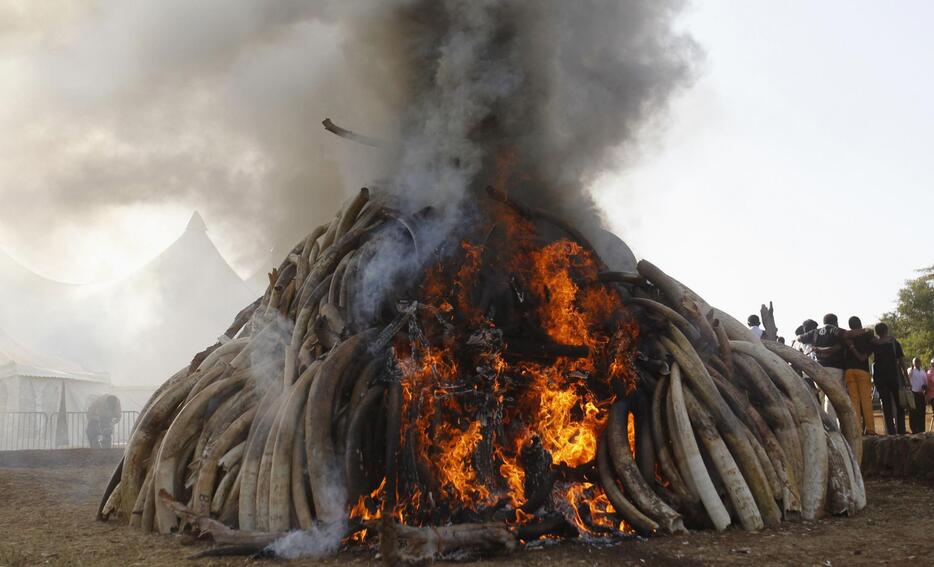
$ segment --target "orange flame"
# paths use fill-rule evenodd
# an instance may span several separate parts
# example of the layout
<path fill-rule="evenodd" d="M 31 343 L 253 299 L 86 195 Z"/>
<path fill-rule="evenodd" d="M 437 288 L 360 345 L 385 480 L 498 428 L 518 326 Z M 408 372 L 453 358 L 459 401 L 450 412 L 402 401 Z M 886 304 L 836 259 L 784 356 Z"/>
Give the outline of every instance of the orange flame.
<path fill-rule="evenodd" d="M 398 502 L 393 514 L 401 521 L 427 517 L 413 512 L 468 510 L 476 512 L 507 500 L 517 524 L 531 521 L 533 515 L 520 509 L 526 502 L 527 465 L 523 451 L 536 437 L 553 467 L 577 468 L 592 463 L 617 391 L 632 392 L 636 381 L 632 360 L 638 329 L 615 293 L 597 281 L 598 265 L 592 254 L 574 241 L 560 239 L 542 246 L 533 223 L 502 204 L 492 215 L 497 225 L 483 229 L 487 239 L 495 229 L 503 236 L 496 246 L 464 241 L 453 267 L 440 263 L 426 270 L 419 300 L 433 313 L 420 322 L 425 336 L 410 337 L 410 343 L 396 345 L 396 358 L 403 377 L 403 443 L 410 439 L 420 464 L 419 479 Z M 498 328 L 497 304 L 485 305 L 479 296 L 491 290 L 513 295 L 513 309 L 522 310 L 523 324 L 536 326 L 549 341 L 586 355 L 533 358 L 511 355 L 508 330 Z M 569 519 L 584 533 L 592 527 L 622 529 L 603 490 L 590 482 L 562 482 L 563 489 L 552 491 L 553 506 L 574 510 Z M 353 506 L 351 518 L 369 519 L 375 517 L 363 501 L 381 496 L 383 486 Z"/>

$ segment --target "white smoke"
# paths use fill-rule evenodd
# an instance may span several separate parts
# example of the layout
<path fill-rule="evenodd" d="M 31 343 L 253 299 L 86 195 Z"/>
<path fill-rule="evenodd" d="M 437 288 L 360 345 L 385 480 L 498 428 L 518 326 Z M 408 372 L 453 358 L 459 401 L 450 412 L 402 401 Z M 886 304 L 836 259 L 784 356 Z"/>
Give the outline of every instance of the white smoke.
<path fill-rule="evenodd" d="M 335 554 L 339 549 L 346 530 L 346 523 L 342 522 L 329 523 L 331 524 L 316 525 L 307 530 L 297 530 L 289 533 L 269 545 L 267 549 L 272 552 L 278 557 L 286 559 L 309 558 L 316 559 Z"/>
<path fill-rule="evenodd" d="M 697 48 L 672 28 L 682 0 L 543 0 L 532 2 L 513 0 L 331 0 L 318 2 L 242 0 L 183 1 L 87 0 L 70 3 L 68 10 L 51 10 L 30 1 L 0 11 L 0 56 L 7 79 L 0 84 L 4 107 L 0 112 L 0 188 L 2 233 L 26 256 L 62 254 L 53 243 L 56 230 L 71 230 L 135 205 L 180 204 L 203 211 L 233 262 L 243 267 L 259 259 L 272 242 L 286 249 L 334 211 L 343 198 L 374 178 L 390 175 L 398 191 L 413 196 L 413 206 L 460 203 L 471 184 L 489 184 L 496 156 L 507 149 L 516 152 L 523 178 L 509 187 L 522 197 L 582 220 L 597 216 L 586 187 L 598 173 L 621 165 L 642 124 L 664 108 L 672 92 L 688 82 Z M 392 156 L 362 148 L 323 132 L 319 122 L 328 115 L 340 124 L 402 143 Z"/>
<path fill-rule="evenodd" d="M 256 266 L 274 243 L 282 255 L 315 226 L 330 217 L 344 198 L 377 178 L 399 198 L 400 207 L 410 214 L 429 204 L 436 208 L 433 224 L 422 229 L 421 251 L 426 255 L 471 217 L 472 191 L 493 182 L 500 157 L 515 156 L 515 169 L 505 188 L 522 202 L 558 212 L 594 238 L 602 219 L 587 189 L 601 172 L 623 166 L 643 124 L 663 111 L 671 95 L 689 82 L 697 48 L 673 27 L 682 0 L 470 0 L 323 0 L 319 2 L 246 0 L 78 0 L 55 10 L 38 1 L 0 5 L 0 192 L 0 243 L 47 266 L 72 255 L 65 235 L 128 210 L 167 207 L 198 209 L 209 219 L 217 244 L 235 266 Z M 365 267 L 361 280 L 379 285 L 419 265 L 405 244 L 382 247 Z M 324 118 L 395 143 L 389 152 L 373 151 L 326 133 L 319 123 Z M 145 306 L 125 306 L 124 312 L 138 315 L 140 328 L 162 328 L 157 314 Z M 380 288 L 368 290 L 367 305 L 379 304 Z M 134 240 L 143 236 L 122 235 L 109 241 Z M 203 345 L 184 346 L 193 353 Z"/>
<path fill-rule="evenodd" d="M 278 557 L 289 559 L 294 559 L 302 557 L 313 558 L 320 558 L 337 552 L 346 533 L 348 524 L 345 518 L 329 522 L 321 522 L 317 523 L 307 530 L 293 531 L 272 543 L 268 548 Z M 346 487 L 341 483 L 335 483 L 328 486 L 325 494 L 314 493 L 315 500 L 324 499 L 334 504 L 334 509 L 345 509 L 347 502 Z M 342 473 L 338 472 L 330 476 L 334 478 L 342 478 Z"/>

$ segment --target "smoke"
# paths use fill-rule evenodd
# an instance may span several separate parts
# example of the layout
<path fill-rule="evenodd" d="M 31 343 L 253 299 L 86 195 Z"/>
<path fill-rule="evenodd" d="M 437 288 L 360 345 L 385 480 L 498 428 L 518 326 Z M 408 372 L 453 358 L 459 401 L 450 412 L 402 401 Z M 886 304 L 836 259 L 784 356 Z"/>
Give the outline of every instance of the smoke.
<path fill-rule="evenodd" d="M 339 550 L 342 538 L 346 530 L 346 522 L 336 522 L 331 524 L 316 525 L 305 531 L 292 531 L 274 542 L 266 548 L 277 557 L 286 559 L 311 558 L 320 558 L 335 554 Z"/>
<path fill-rule="evenodd" d="M 673 21 L 683 2 L 598 0 L 525 2 L 517 0 L 401 0 L 390 4 L 380 22 L 393 33 L 377 37 L 389 42 L 378 50 L 403 61 L 392 66 L 405 71 L 406 106 L 400 114 L 399 145 L 390 163 L 389 186 L 411 214 L 429 204 L 438 212 L 421 232 L 423 254 L 472 221 L 475 192 L 491 184 L 529 205 L 550 210 L 580 228 L 615 269 L 634 269 L 634 259 L 625 244 L 602 231 L 603 220 L 588 187 L 598 175 L 623 164 L 638 141 L 638 129 L 663 110 L 674 92 L 689 81 L 697 50 L 692 40 L 673 31 Z M 363 281 L 376 285 L 374 295 L 419 263 L 398 249 L 385 246 L 381 262 L 366 265 Z M 368 34 L 357 34 L 358 42 L 366 45 Z"/>
<path fill-rule="evenodd" d="M 637 138 L 638 128 L 664 107 L 674 91 L 688 81 L 696 50 L 693 41 L 672 31 L 672 21 L 682 2 L 642 2 L 607 0 L 525 2 L 497 0 L 463 1 L 425 1 L 401 2 L 399 38 L 403 41 L 411 75 L 411 100 L 401 124 L 404 145 L 395 178 L 401 190 L 437 204 L 460 203 L 470 187 L 505 180 L 505 189 L 525 202 L 560 213 L 581 226 L 599 226 L 599 216 L 587 187 L 597 175 L 621 164 Z"/>
<path fill-rule="evenodd" d="M 329 217 L 348 193 L 371 180 L 380 170 L 380 154 L 361 154 L 359 149 L 324 132 L 319 123 L 326 116 L 379 131 L 387 130 L 386 119 L 394 114 L 387 78 L 378 73 L 357 75 L 355 59 L 364 53 L 342 49 L 348 34 L 338 2 L 223 0 L 203 1 L 88 0 L 48 9 L 44 3 L 25 2 L 0 6 L 0 92 L 5 102 L 0 112 L 0 227 L 4 243 L 41 266 L 57 255 L 67 262 L 68 230 L 110 221 L 135 207 L 198 209 L 207 217 L 227 257 L 242 268 L 254 268 L 273 244 L 288 247 L 313 225 Z"/>
<path fill-rule="evenodd" d="M 334 554 L 340 549 L 341 542 L 347 531 L 347 522 L 345 518 L 327 522 L 318 522 L 305 531 L 293 531 L 271 543 L 267 548 L 277 557 L 286 559 L 309 558 L 319 558 Z M 346 487 L 341 483 L 334 483 L 327 486 L 326 494 L 314 494 L 316 501 L 327 500 L 333 503 L 333 509 L 345 509 L 347 502 Z M 342 473 L 336 472 L 335 477 L 340 478 Z"/>
<path fill-rule="evenodd" d="M 592 179 L 633 159 L 641 129 L 663 113 L 672 94 L 689 83 L 698 51 L 693 41 L 673 27 L 682 0 L 536 0 L 324 0 L 320 2 L 243 0 L 80 0 L 52 8 L 39 1 L 0 5 L 0 180 L 0 241 L 34 266 L 76 261 L 70 238 L 113 218 L 164 217 L 165 210 L 199 209 L 208 220 L 219 248 L 241 272 L 274 267 L 295 242 L 332 215 L 343 200 L 371 182 L 390 191 L 408 214 L 431 204 L 437 213 L 419 235 L 421 252 L 428 253 L 471 218 L 474 191 L 495 183 L 526 204 L 553 210 L 578 226 L 600 249 L 602 219 L 588 189 Z M 420 259 L 409 257 L 405 234 L 392 234 L 375 241 L 361 277 L 367 290 L 362 310 L 376 309 L 381 300 L 380 287 L 418 267 Z M 382 152 L 327 134 L 319 123 L 327 116 L 344 126 L 393 142 Z M 98 234 L 101 247 L 139 250 L 150 226 L 132 221 L 107 239 Z M 160 290 L 139 291 L 139 305 L 119 306 L 120 313 L 138 314 L 140 328 L 163 324 L 143 302 Z M 279 253 L 262 266 L 272 245 Z M 204 345 L 178 345 L 193 353 Z"/>
<path fill-rule="evenodd" d="M 554 209 L 585 225 L 599 216 L 586 187 L 595 176 L 622 163 L 646 119 L 664 108 L 670 94 L 689 80 L 696 49 L 691 39 L 672 31 L 681 0 L 631 1 L 408 0 L 325 2 L 234 0 L 183 1 L 91 0 L 52 10 L 39 3 L 11 4 L 0 10 L 0 48 L 6 80 L 0 83 L 6 110 L 0 110 L 0 197 L 5 201 L 0 221 L 28 253 L 56 254 L 48 233 L 102 219 L 132 205 L 182 204 L 203 211 L 232 260 L 243 267 L 259 260 L 271 243 L 286 248 L 329 215 L 345 197 L 373 179 L 384 177 L 415 207 L 427 203 L 451 208 L 462 204 L 471 185 L 492 183 L 498 158 L 516 158 L 509 190 L 527 201 Z M 326 115 L 346 126 L 400 141 L 394 152 L 375 152 L 332 137 L 319 127 Z"/>

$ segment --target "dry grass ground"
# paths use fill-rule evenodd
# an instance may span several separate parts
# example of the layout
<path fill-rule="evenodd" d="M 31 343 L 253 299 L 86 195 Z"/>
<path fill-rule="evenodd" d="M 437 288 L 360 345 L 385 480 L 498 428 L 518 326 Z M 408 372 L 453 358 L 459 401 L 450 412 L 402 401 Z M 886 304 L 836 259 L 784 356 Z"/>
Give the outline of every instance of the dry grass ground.
<path fill-rule="evenodd" d="M 507 567 L 514 565 L 789 565 L 934 564 L 934 549 L 929 542 L 934 529 L 934 486 L 895 480 L 871 480 L 867 482 L 869 506 L 856 518 L 835 518 L 812 523 L 788 524 L 779 529 L 750 534 L 734 528 L 719 534 L 710 532 L 629 542 L 607 549 L 598 549 L 569 542 L 546 549 L 529 550 L 475 564 Z M 205 546 L 186 546 L 180 537 L 146 535 L 115 523 L 98 523 L 93 520 L 98 498 L 109 476 L 110 466 L 92 463 L 81 466 L 45 466 L 41 468 L 0 468 L 0 565 L 87 565 L 162 566 L 187 563 L 195 566 L 259 564 L 242 558 L 190 561 L 185 558 Z M 290 565 L 330 565 L 373 562 L 369 554 L 346 553 L 327 561 L 293 561 Z"/>

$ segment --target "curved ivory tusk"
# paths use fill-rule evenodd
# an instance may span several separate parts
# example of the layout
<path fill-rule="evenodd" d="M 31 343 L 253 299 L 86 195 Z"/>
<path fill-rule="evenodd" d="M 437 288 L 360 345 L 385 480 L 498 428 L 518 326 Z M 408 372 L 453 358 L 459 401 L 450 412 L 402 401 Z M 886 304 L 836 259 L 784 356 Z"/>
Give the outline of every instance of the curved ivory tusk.
<path fill-rule="evenodd" d="M 610 410 L 609 421 L 605 435 L 607 447 L 613 467 L 625 490 L 642 512 L 648 516 L 668 533 L 686 533 L 681 516 L 658 497 L 647 484 L 633 461 L 628 441 L 628 407 L 623 399 L 613 404 Z"/>
<path fill-rule="evenodd" d="M 236 512 L 240 529 L 249 531 L 256 529 L 257 515 L 256 503 L 258 479 L 262 456 L 267 439 L 274 424 L 274 410 L 280 403 L 281 382 L 276 381 L 264 395 L 259 405 L 248 435 L 237 486 L 235 491 L 237 502 Z"/>
<path fill-rule="evenodd" d="M 760 440 L 762 449 L 766 454 L 771 463 L 780 485 L 777 491 L 773 489 L 773 493 L 776 497 L 781 494 L 785 515 L 800 513 L 800 498 L 798 484 L 793 480 L 798 478 L 793 466 L 790 462 L 783 447 L 775 434 L 768 426 L 756 407 L 735 387 L 722 377 L 714 376 L 715 381 L 729 404 L 737 415 L 742 417 L 752 433 Z M 796 433 L 792 425 L 792 431 Z"/>
<path fill-rule="evenodd" d="M 239 416 L 221 435 L 202 460 L 197 480 L 192 492 L 193 510 L 200 515 L 209 515 L 210 510 L 211 494 L 215 482 L 220 459 L 236 444 L 245 439 L 256 412 L 255 406 Z"/>
<path fill-rule="evenodd" d="M 650 518 L 645 515 L 624 496 L 615 483 L 608 460 L 606 445 L 604 434 L 598 446 L 597 457 L 598 471 L 603 489 L 619 517 L 639 531 L 645 533 L 653 533 L 660 527 Z"/>
<path fill-rule="evenodd" d="M 194 384 L 193 375 L 188 373 L 185 369 L 185 377 L 164 390 L 160 396 L 151 402 L 148 409 L 139 418 L 128 443 L 124 456 L 124 464 L 120 481 L 121 493 L 121 506 L 125 519 L 131 516 L 133 506 L 140 491 L 142 481 L 145 475 L 144 461 L 150 458 L 157 439 L 160 439 L 166 428 L 166 424 L 178 407 L 187 396 Z"/>
<path fill-rule="evenodd" d="M 747 484 L 753 495 L 763 522 L 768 527 L 778 526 L 781 521 L 781 513 L 764 472 L 749 441 L 742 432 L 742 424 L 729 408 L 688 339 L 674 326 L 669 324 L 669 334 L 671 339 L 661 335 L 660 340 L 680 364 L 684 375 L 689 381 L 695 394 L 705 409 L 709 411 L 724 441 L 729 448 L 738 465 Z"/>
<path fill-rule="evenodd" d="M 647 298 L 637 297 L 630 297 L 624 303 L 638 305 L 654 312 L 664 317 L 674 324 L 690 339 L 692 343 L 696 342 L 701 339 L 701 334 L 695 326 L 683 316 L 679 313 L 666 305 Z"/>
<path fill-rule="evenodd" d="M 653 441 L 655 445 L 658 464 L 664 479 L 668 481 L 674 493 L 683 498 L 687 498 L 696 501 L 696 497 L 684 482 L 672 459 L 671 449 L 668 442 L 669 436 L 665 430 L 663 420 L 663 412 L 665 396 L 667 389 L 667 376 L 662 375 L 659 379 L 652 394 L 651 426 Z"/>
<path fill-rule="evenodd" d="M 822 366 L 802 353 L 788 346 L 771 341 L 763 341 L 762 345 L 782 358 L 785 362 L 790 363 L 796 371 L 805 373 L 815 381 L 830 401 L 840 423 L 840 429 L 859 461 L 862 451 L 862 436 L 857 418 L 850 399 L 843 385 L 832 378 Z"/>
<path fill-rule="evenodd" d="M 839 437 L 839 433 L 825 431 L 828 448 L 828 471 L 827 512 L 833 515 L 837 515 L 855 512 L 855 500 L 851 490 L 852 482 L 847 470 L 847 457 L 844 450 L 834 442 L 833 433 Z"/>
<path fill-rule="evenodd" d="M 218 485 L 210 504 L 210 511 L 211 515 L 216 516 L 220 514 L 223 504 L 229 495 L 233 487 L 238 476 L 241 464 L 237 463 L 232 466 L 224 475 Z"/>
<path fill-rule="evenodd" d="M 302 416 L 309 386 L 315 377 L 315 372 L 305 372 L 293 386 L 282 410 L 282 421 L 275 437 L 269 484 L 269 515 L 268 530 L 275 532 L 284 532 L 289 530 L 291 522 L 290 513 L 292 458 L 292 451 L 297 426 L 303 429 Z"/>
<path fill-rule="evenodd" d="M 782 447 L 791 466 L 789 480 L 796 488 L 796 493 L 800 496 L 800 483 L 803 476 L 803 451 L 796 420 L 789 407 L 790 403 L 759 364 L 753 358 L 741 353 L 735 353 L 734 361 L 737 371 L 735 376 L 746 389 L 754 393 L 763 418 L 770 426 Z"/>
<path fill-rule="evenodd" d="M 231 377 L 212 384 L 206 387 L 186 404 L 172 422 L 167 431 L 156 461 L 153 480 L 155 492 L 165 491 L 174 498 L 177 493 L 178 469 L 185 464 L 179 461 L 184 447 L 198 432 L 201 419 L 205 410 L 210 402 L 220 400 L 230 394 L 233 390 L 242 386 L 243 378 Z M 160 501 L 156 505 L 156 513 L 157 525 L 161 533 L 169 533 L 176 527 L 178 519 L 172 511 Z"/>
<path fill-rule="evenodd" d="M 324 522 L 338 521 L 345 516 L 346 488 L 341 456 L 337 453 L 332 432 L 333 400 L 342 374 L 351 364 L 359 353 L 359 347 L 364 346 L 376 336 L 376 329 L 355 335 L 335 347 L 321 366 L 318 377 L 314 380 L 308 392 L 305 426 L 307 455 L 312 496 L 317 519 Z"/>
<path fill-rule="evenodd" d="M 730 523 L 730 517 L 713 484 L 702 458 L 695 439 L 686 407 L 680 369 L 676 361 L 671 366 L 669 397 L 673 415 L 673 422 L 669 424 L 672 436 L 676 436 L 684 452 L 684 463 L 692 484 L 696 489 L 699 497 L 709 517 L 718 531 L 724 530 Z"/>
<path fill-rule="evenodd" d="M 816 399 L 807 391 L 804 383 L 780 357 L 768 350 L 761 343 L 752 343 L 744 341 L 731 341 L 731 346 L 734 352 L 740 352 L 755 358 L 772 379 L 776 380 L 791 401 L 798 423 L 803 452 L 802 505 L 802 517 L 807 520 L 817 519 L 823 512 L 827 491 L 828 451 L 823 426 L 820 419 Z"/>
<path fill-rule="evenodd" d="M 751 531 L 761 530 L 764 525 L 763 521 L 755 500 L 734 459 L 720 435 L 709 413 L 695 398 L 690 390 L 684 390 L 685 405 L 696 434 L 703 444 L 712 463 L 724 485 L 729 499 L 744 529 Z"/>

